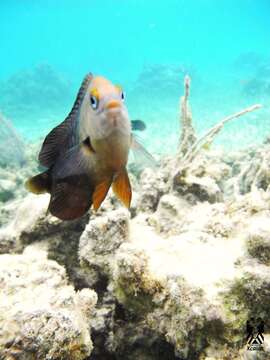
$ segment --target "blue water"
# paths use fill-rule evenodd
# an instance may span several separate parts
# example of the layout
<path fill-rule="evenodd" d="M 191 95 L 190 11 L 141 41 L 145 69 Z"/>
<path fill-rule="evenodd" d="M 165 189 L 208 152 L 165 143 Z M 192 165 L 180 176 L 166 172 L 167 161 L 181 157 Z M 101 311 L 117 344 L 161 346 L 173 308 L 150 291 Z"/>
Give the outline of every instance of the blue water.
<path fill-rule="evenodd" d="M 260 142 L 270 133 L 270 0 L 264 0 L 102 0 L 5 0 L 1 0 L 0 5 L 0 110 L 10 118 L 17 129 L 27 139 L 33 141 L 43 136 L 54 126 L 62 120 L 69 111 L 82 78 L 88 71 L 105 76 L 126 88 L 128 107 L 132 118 L 142 118 L 148 125 L 147 131 L 143 135 L 149 148 L 157 152 L 173 151 L 177 143 L 179 123 L 178 119 L 179 99 L 183 92 L 183 79 L 186 72 L 192 77 L 191 102 L 196 129 L 200 134 L 224 116 L 258 102 L 265 106 L 262 110 L 228 124 L 217 140 L 222 146 L 241 147 Z M 50 67 L 41 75 L 35 69 L 41 65 Z M 164 66 L 169 74 L 162 75 L 158 66 Z M 155 65 L 154 75 L 145 70 Z M 58 75 L 61 81 L 54 84 Z M 176 70 L 170 71 L 179 67 L 179 76 Z"/>

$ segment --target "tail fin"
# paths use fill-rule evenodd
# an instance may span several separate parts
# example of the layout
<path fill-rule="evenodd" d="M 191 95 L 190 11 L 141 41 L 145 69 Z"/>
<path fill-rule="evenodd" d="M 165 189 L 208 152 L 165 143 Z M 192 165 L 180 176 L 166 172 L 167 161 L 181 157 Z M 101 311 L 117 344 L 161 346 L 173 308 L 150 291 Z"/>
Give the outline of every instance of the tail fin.
<path fill-rule="evenodd" d="M 25 186 L 27 190 L 35 194 L 40 194 L 48 192 L 49 194 L 51 186 L 50 185 L 50 176 L 49 171 L 46 171 L 31 178 L 26 181 Z"/>

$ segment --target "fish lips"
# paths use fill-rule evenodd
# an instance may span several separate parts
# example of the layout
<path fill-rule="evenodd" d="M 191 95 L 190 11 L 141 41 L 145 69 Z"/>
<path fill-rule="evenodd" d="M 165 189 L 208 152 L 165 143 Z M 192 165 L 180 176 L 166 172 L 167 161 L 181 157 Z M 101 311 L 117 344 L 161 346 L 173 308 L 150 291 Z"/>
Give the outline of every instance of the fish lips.
<path fill-rule="evenodd" d="M 114 133 L 116 132 L 123 135 L 129 136 L 131 131 L 131 127 L 128 115 L 124 108 L 120 107 L 118 108 L 114 108 L 108 109 L 103 111 L 103 115 L 100 124 L 102 131 L 105 137 L 111 135 L 109 134 Z"/>

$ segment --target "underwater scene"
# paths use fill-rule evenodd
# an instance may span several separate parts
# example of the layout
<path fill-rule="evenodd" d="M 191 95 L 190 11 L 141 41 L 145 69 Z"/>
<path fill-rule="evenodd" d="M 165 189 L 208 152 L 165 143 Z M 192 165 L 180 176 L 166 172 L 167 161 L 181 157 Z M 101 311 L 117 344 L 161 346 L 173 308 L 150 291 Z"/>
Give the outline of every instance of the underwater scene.
<path fill-rule="evenodd" d="M 270 355 L 270 4 L 269 0 L 102 0 L 1 0 L 0 5 L 0 326 L 0 360 L 16 360 L 270 360 Z"/>

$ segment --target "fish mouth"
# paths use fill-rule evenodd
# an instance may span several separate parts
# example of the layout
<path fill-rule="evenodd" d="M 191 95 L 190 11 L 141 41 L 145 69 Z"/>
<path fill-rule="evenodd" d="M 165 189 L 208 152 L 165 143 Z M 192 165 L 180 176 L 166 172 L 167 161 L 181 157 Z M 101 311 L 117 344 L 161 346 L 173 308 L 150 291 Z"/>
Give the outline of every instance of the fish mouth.
<path fill-rule="evenodd" d="M 119 109 L 121 108 L 121 103 L 118 101 L 116 100 L 112 100 L 108 102 L 105 106 L 105 108 L 106 110 Z"/>
<path fill-rule="evenodd" d="M 122 109 L 122 104 L 117 100 L 114 99 L 110 101 L 104 106 L 105 114 L 106 112 L 106 117 L 110 120 L 116 119 L 117 118 L 121 115 Z"/>

